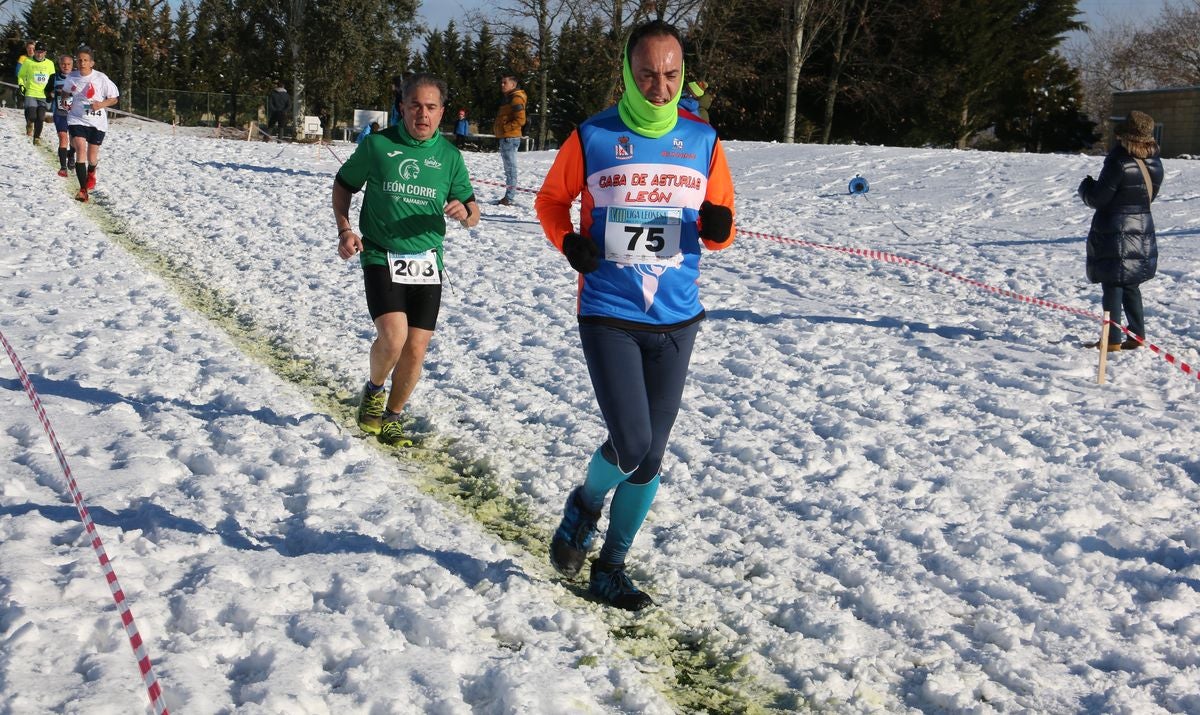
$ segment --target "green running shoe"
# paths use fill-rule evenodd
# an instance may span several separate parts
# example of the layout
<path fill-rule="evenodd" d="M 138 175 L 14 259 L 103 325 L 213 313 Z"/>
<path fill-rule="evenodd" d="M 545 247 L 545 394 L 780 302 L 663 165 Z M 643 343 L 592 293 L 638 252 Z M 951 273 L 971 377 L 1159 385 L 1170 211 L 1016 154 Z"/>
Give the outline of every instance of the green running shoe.
<path fill-rule="evenodd" d="M 360 402 L 356 417 L 358 426 L 366 433 L 374 435 L 380 434 L 382 426 L 382 418 L 386 406 L 387 390 L 370 391 L 364 384 L 360 397 Z"/>
<path fill-rule="evenodd" d="M 383 422 L 382 427 L 378 434 L 378 438 L 380 442 L 386 445 L 396 447 L 409 447 L 413 445 L 412 440 L 406 437 L 404 434 L 400 419 L 394 419 Z"/>

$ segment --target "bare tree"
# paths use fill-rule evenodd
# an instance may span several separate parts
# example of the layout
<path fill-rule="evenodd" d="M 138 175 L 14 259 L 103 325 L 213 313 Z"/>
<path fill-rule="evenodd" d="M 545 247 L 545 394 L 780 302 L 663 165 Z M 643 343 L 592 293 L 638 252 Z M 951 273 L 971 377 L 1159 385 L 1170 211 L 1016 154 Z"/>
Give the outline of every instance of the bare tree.
<path fill-rule="evenodd" d="M 783 0 L 783 21 L 781 25 L 785 37 L 787 62 L 785 106 L 785 113 L 782 139 L 783 143 L 794 143 L 800 77 L 804 64 L 811 55 L 826 27 L 835 15 L 832 4 L 811 0 Z"/>
<path fill-rule="evenodd" d="M 1191 0 L 1188 6 L 1166 5 L 1160 17 L 1152 28 L 1135 33 L 1131 42 L 1130 52 L 1133 59 L 1157 86 L 1162 87 L 1200 84 L 1200 6 L 1200 0 Z"/>
<path fill-rule="evenodd" d="M 658 18 L 682 29 L 690 25 L 707 6 L 720 0 L 607 0 L 607 3 L 580 3 L 576 10 L 577 16 L 585 18 L 600 16 L 608 22 L 610 37 L 618 52 L 610 64 L 612 68 L 609 96 L 615 100 L 619 95 L 622 84 L 621 63 L 625 45 L 634 27 L 643 22 Z"/>
<path fill-rule="evenodd" d="M 91 12 L 92 27 L 97 34 L 107 36 L 115 40 L 115 45 L 119 50 L 122 62 L 120 87 L 122 94 L 132 102 L 133 93 L 133 66 L 138 47 L 151 42 L 165 42 L 165 38 L 156 38 L 146 30 L 150 27 L 167 0 L 103 0 L 92 5 Z"/>
<path fill-rule="evenodd" d="M 1085 112 L 1095 121 L 1102 125 L 1110 116 L 1113 92 L 1150 87 L 1153 83 L 1144 67 L 1135 59 L 1131 39 L 1138 33 L 1128 22 L 1112 18 L 1103 20 L 1103 30 L 1088 30 L 1082 39 L 1068 43 L 1062 52 L 1070 64 L 1078 70 L 1084 95 L 1083 103 Z"/>
<path fill-rule="evenodd" d="M 287 16 L 281 19 L 285 27 L 286 40 L 292 63 L 292 71 L 293 99 L 291 108 L 292 118 L 293 136 L 299 136 L 298 130 L 302 125 L 302 115 L 305 105 L 305 82 L 302 70 L 303 64 L 301 55 L 303 48 L 303 40 L 302 36 L 307 0 L 287 0 Z"/>
<path fill-rule="evenodd" d="M 536 141 L 539 148 L 546 146 L 550 135 L 548 111 L 549 103 L 549 64 L 554 31 L 564 14 L 569 12 L 572 6 L 571 0 L 506 0 L 499 8 L 506 19 L 493 23 L 498 35 L 511 38 L 516 32 L 525 32 L 528 25 L 533 25 L 532 37 L 537 59 L 535 84 L 537 88 L 538 118 L 536 133 Z"/>
<path fill-rule="evenodd" d="M 826 84 L 825 101 L 821 143 L 828 144 L 831 136 L 835 105 L 840 86 L 840 79 L 865 25 L 867 16 L 872 4 L 872 0 L 830 0 L 834 15 L 832 19 L 832 28 L 834 44 L 831 55 L 831 64 Z"/>

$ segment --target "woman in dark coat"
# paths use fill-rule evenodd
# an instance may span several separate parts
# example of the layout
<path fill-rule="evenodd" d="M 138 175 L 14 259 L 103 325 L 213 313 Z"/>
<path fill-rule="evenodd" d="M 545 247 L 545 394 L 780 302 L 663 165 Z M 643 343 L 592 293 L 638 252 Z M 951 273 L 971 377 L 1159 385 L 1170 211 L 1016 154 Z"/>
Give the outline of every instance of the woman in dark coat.
<path fill-rule="evenodd" d="M 1086 177 L 1077 189 L 1081 199 L 1095 210 L 1087 241 L 1086 275 L 1090 282 L 1102 284 L 1104 310 L 1108 311 L 1113 324 L 1108 327 L 1108 351 L 1131 350 L 1140 347 L 1145 337 L 1144 315 L 1140 285 L 1156 274 L 1158 251 L 1150 203 L 1159 193 L 1164 174 L 1157 143 L 1153 137 L 1154 121 L 1148 114 L 1134 110 L 1114 128 L 1117 142 L 1105 159 L 1099 178 Z M 1129 331 L 1137 337 L 1122 341 L 1120 322 L 1123 307 Z"/>

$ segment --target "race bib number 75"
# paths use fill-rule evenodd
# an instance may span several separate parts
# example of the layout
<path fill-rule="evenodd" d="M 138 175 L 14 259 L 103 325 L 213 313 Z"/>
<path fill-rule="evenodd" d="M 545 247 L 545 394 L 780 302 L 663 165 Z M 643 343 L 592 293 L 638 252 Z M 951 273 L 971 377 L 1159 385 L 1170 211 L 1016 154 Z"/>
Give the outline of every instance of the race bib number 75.
<path fill-rule="evenodd" d="M 401 284 L 417 285 L 440 284 L 441 280 L 437 267 L 437 249 L 431 249 L 427 252 L 414 254 L 398 254 L 388 253 L 388 264 L 392 282 Z"/>
<path fill-rule="evenodd" d="M 679 262 L 682 208 L 630 208 L 613 206 L 607 209 L 605 233 L 605 259 L 621 264 L 650 264 L 673 265 Z"/>

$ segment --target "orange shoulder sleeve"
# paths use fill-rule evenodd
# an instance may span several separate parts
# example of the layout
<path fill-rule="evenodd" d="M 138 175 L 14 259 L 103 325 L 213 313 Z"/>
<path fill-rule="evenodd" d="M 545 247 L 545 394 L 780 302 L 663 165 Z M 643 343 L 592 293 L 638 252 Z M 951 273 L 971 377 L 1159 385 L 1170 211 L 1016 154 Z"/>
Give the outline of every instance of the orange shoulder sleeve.
<path fill-rule="evenodd" d="M 715 145 L 707 183 L 706 200 L 716 204 L 728 207 L 734 213 L 734 192 L 731 174 L 720 139 Z M 710 250 L 719 250 L 727 247 L 732 244 L 736 231 L 736 225 L 731 226 L 730 234 L 726 241 L 722 243 L 707 240 L 703 240 L 704 246 Z"/>
<path fill-rule="evenodd" d="M 561 252 L 564 235 L 576 230 L 571 221 L 570 209 L 574 201 L 584 189 L 584 166 L 581 142 L 577 131 L 573 131 L 561 148 L 545 178 L 534 202 L 535 211 L 548 240 Z"/>

